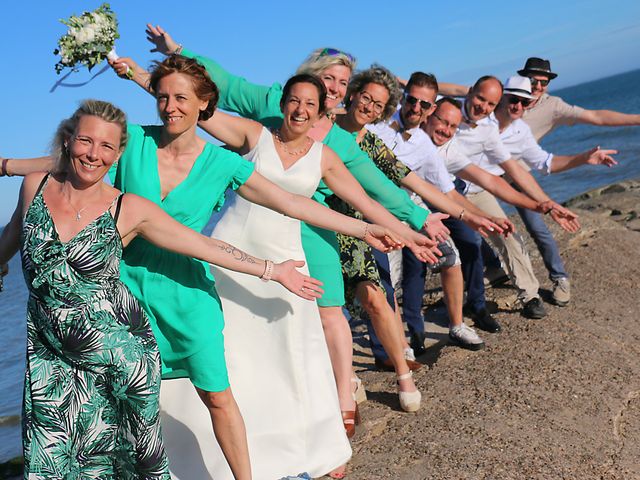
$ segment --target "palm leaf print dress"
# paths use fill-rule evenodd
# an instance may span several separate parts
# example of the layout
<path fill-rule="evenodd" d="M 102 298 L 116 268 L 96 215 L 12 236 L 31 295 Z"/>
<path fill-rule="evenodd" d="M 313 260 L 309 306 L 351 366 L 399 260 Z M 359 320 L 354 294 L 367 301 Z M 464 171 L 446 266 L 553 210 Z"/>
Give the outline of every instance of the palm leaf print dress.
<path fill-rule="evenodd" d="M 108 209 L 65 244 L 61 242 L 42 194 L 46 184 L 46 176 L 23 220 L 22 253 L 23 270 L 29 291 L 27 314 L 27 359 L 23 411 L 23 442 L 25 465 L 25 479 L 169 479 L 168 464 L 160 434 L 159 414 L 160 360 L 156 344 L 146 315 L 129 291 L 118 279 L 122 245 L 115 220 Z"/>

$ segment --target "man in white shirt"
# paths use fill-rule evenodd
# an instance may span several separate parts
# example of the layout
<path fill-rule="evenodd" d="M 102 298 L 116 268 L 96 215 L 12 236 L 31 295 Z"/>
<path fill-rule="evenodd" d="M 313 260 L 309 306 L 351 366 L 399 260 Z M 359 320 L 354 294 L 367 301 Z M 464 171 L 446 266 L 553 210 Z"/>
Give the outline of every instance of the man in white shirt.
<path fill-rule="evenodd" d="M 421 126 L 436 146 L 440 155 L 443 159 L 449 174 L 481 186 L 502 200 L 522 208 L 543 212 L 550 207 L 538 203 L 527 196 L 515 190 L 503 179 L 499 176 L 491 174 L 471 162 L 459 149 L 454 136 L 462 121 L 461 102 L 448 97 L 443 97 L 436 102 L 437 107 L 433 114 Z M 443 222 L 447 227 L 461 255 L 462 267 L 467 293 L 467 301 L 465 305 L 465 313 L 475 319 L 481 318 L 480 323 L 491 321 L 497 324 L 490 315 L 486 308 L 483 278 L 484 265 L 481 250 L 482 240 L 480 236 L 456 219 L 448 219 Z"/>
<path fill-rule="evenodd" d="M 512 157 L 524 162 L 528 168 L 547 174 L 561 172 L 585 164 L 602 164 L 613 167 L 616 163 L 611 155 L 618 153 L 614 150 L 601 150 L 597 148 L 574 155 L 554 155 L 543 150 L 537 142 L 530 128 L 522 119 L 528 105 L 535 100 L 529 78 L 517 75 L 509 78 L 505 84 L 503 96 L 495 111 L 493 121 L 498 127 L 500 138 Z M 536 243 L 553 284 L 552 298 L 557 305 L 564 306 L 568 304 L 570 299 L 570 286 L 568 276 L 559 252 L 558 246 L 540 214 L 526 209 L 518 208 L 519 213 L 529 233 Z M 479 163 L 481 165 L 490 161 L 484 156 Z"/>
<path fill-rule="evenodd" d="M 453 184 L 435 147 L 429 138 L 418 126 L 435 108 L 435 99 L 439 88 L 435 76 L 416 71 L 411 77 L 405 89 L 405 94 L 399 109 L 390 120 L 367 126 L 369 130 L 379 136 L 401 161 L 411 168 L 416 174 L 438 187 L 443 193 L 457 195 Z M 450 319 L 450 337 L 459 344 L 467 348 L 476 349 L 483 347 L 482 341 L 473 330 L 465 326 L 462 320 L 463 282 L 458 253 L 450 239 L 448 239 L 450 253 L 440 271 Z M 424 319 L 422 315 L 422 300 L 426 273 L 425 266 L 409 253 L 407 249 L 403 249 L 402 257 L 403 273 L 402 283 L 403 293 L 403 315 L 411 333 L 411 346 L 417 354 L 424 352 Z"/>
<path fill-rule="evenodd" d="M 527 59 L 524 68 L 518 71 L 519 75 L 527 77 L 531 80 L 533 100 L 527 107 L 522 118 L 530 127 L 535 139 L 539 140 L 559 125 L 573 125 L 578 123 L 605 126 L 635 126 L 640 125 L 640 114 L 629 114 L 608 110 L 589 110 L 568 104 L 559 97 L 549 95 L 547 92 L 550 81 L 557 77 L 556 73 L 552 72 L 549 60 L 532 57 Z"/>
<path fill-rule="evenodd" d="M 470 90 L 463 104 L 463 121 L 456 134 L 456 144 L 466 157 L 492 174 L 500 175 L 505 172 L 509 174 L 513 180 L 527 195 L 540 204 L 547 205 L 547 213 L 564 228 L 569 231 L 576 231 L 579 227 L 574 214 L 552 201 L 540 187 L 530 173 L 521 167 L 504 146 L 500 138 L 497 125 L 489 117 L 498 104 L 502 96 L 502 84 L 494 76 L 481 77 Z M 538 293 L 539 285 L 523 242 L 519 235 L 513 235 L 507 238 L 492 235 L 489 239 L 493 247 L 500 253 L 508 273 L 517 289 L 519 298 L 523 305 L 522 315 L 529 318 L 543 318 L 546 312 Z M 483 210 L 493 215 L 505 215 L 495 197 L 478 185 L 470 183 L 466 198 Z"/>

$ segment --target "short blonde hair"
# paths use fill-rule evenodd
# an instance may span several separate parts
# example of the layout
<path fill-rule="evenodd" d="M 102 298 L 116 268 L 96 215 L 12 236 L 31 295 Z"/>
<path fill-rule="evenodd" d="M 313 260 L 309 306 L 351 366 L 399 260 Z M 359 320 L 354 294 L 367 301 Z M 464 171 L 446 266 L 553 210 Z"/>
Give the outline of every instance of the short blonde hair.
<path fill-rule="evenodd" d="M 304 74 L 302 73 L 318 76 L 328 68 L 334 65 L 342 65 L 347 67 L 352 71 L 354 71 L 356 66 L 356 59 L 350 54 L 337 49 L 329 48 L 321 48 L 313 51 L 297 69 L 296 74 Z"/>
<path fill-rule="evenodd" d="M 58 172 L 65 171 L 70 161 L 69 149 L 65 146 L 70 139 L 75 133 L 81 117 L 86 116 L 95 116 L 107 122 L 117 124 L 121 129 L 121 135 L 119 149 L 120 153 L 125 149 L 128 139 L 126 114 L 120 109 L 114 105 L 108 102 L 90 99 L 82 101 L 78 109 L 74 112 L 72 116 L 60 122 L 51 144 L 51 155 L 55 160 L 55 164 L 53 172 Z"/>

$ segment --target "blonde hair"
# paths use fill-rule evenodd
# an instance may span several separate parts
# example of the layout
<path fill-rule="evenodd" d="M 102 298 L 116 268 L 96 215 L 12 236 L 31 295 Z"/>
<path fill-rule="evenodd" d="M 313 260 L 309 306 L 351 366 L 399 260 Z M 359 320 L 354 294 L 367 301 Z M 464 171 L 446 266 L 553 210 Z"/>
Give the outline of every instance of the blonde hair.
<path fill-rule="evenodd" d="M 51 155 L 55 160 L 55 164 L 53 172 L 60 172 L 65 170 L 70 161 L 70 155 L 66 144 L 75 133 L 81 117 L 88 115 L 97 117 L 107 122 L 117 124 L 122 130 L 120 141 L 119 152 L 125 149 L 128 139 L 126 114 L 120 109 L 114 105 L 108 102 L 90 99 L 82 101 L 78 109 L 74 112 L 72 116 L 60 122 L 51 144 Z"/>
<path fill-rule="evenodd" d="M 334 65 L 342 65 L 347 67 L 352 71 L 354 71 L 356 67 L 356 58 L 346 52 L 331 48 L 321 48 L 313 51 L 297 69 L 296 74 L 309 74 L 317 76 L 321 75 L 326 69 Z"/>

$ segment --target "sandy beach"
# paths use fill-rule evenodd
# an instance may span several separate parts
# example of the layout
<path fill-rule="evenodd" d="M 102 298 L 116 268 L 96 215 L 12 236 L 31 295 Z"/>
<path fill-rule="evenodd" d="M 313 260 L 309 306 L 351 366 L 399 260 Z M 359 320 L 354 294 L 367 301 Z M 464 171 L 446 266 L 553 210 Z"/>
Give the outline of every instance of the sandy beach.
<path fill-rule="evenodd" d="M 400 412 L 392 374 L 373 371 L 367 351 L 357 346 L 356 364 L 370 400 L 360 405 L 363 423 L 353 442 L 354 454 L 347 479 L 353 480 L 401 479 L 405 480 L 446 479 L 581 479 L 626 480 L 640 478 L 640 333 L 637 323 L 640 301 L 636 286 L 640 279 L 640 181 L 630 181 L 589 192 L 567 204 L 579 214 L 583 230 L 572 236 L 551 225 L 572 278 L 572 301 L 564 308 L 545 304 L 550 315 L 541 320 L 527 320 L 512 308 L 516 292 L 507 286 L 488 290 L 488 298 L 496 302 L 503 331 L 498 334 L 481 333 L 488 347 L 481 352 L 471 352 L 447 345 L 446 339 L 437 340 L 421 360 L 429 365 L 414 375 L 423 395 L 422 409 L 414 415 Z M 545 300 L 550 296 L 550 283 L 536 249 L 532 244 L 530 250 Z M 431 302 L 440 295 L 433 277 L 429 284 Z M 8 471 L 0 468 L 0 478 L 12 478 Z M 435 305 L 436 318 L 443 307 Z"/>

